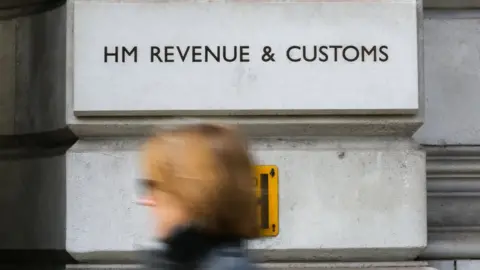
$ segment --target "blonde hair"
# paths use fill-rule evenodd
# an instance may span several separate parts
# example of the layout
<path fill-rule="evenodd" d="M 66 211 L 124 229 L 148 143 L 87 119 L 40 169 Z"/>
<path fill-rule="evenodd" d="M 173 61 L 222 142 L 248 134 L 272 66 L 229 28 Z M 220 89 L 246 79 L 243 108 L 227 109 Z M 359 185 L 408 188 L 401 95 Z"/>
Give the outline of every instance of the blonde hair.
<path fill-rule="evenodd" d="M 253 165 L 248 153 L 248 149 L 246 141 L 236 130 L 230 127 L 208 124 L 198 124 L 184 127 L 162 133 L 148 140 L 143 151 L 143 162 L 146 175 L 156 183 L 156 188 L 176 197 L 181 204 L 185 206 L 194 221 L 202 225 L 204 229 L 212 233 L 221 234 L 232 234 L 245 238 L 253 238 L 258 237 L 259 229 L 257 218 L 257 201 L 252 171 Z"/>

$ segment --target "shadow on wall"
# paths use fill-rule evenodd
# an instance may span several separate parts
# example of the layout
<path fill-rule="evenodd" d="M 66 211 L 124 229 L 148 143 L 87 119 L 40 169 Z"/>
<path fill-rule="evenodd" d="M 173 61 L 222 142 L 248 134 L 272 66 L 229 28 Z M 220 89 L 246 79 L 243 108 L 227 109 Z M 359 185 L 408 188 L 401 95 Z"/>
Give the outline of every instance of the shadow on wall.
<path fill-rule="evenodd" d="M 72 261 L 65 251 L 66 233 L 66 191 L 65 150 L 75 142 L 75 136 L 65 128 L 65 8 L 52 9 L 65 0 L 0 0 L 0 19 L 8 13 L 13 20 L 0 21 L 0 195 L 0 269 L 29 269 L 22 266 L 8 267 L 4 263 L 55 263 Z M 20 13 L 24 15 L 31 14 L 28 7 L 42 7 L 35 10 L 35 15 L 17 17 Z M 34 269 L 42 269 L 36 265 Z"/>
<path fill-rule="evenodd" d="M 0 222 L 0 263 L 13 262 L 57 261 L 66 259 L 60 257 L 65 256 L 66 198 L 65 161 L 64 154 L 59 156 L 35 158 L 27 158 L 8 160 L 0 157 L 0 177 L 2 186 L 0 190 L 0 213 L 2 222 Z"/>

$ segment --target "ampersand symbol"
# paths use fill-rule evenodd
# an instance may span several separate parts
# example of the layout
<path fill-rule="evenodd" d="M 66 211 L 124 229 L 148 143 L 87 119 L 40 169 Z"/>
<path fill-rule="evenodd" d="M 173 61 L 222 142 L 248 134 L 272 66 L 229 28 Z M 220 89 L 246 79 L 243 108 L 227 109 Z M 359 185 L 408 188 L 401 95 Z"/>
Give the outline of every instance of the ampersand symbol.
<path fill-rule="evenodd" d="M 264 62 L 275 62 L 275 58 L 274 60 L 275 53 L 272 53 L 272 50 L 270 46 L 266 46 L 263 48 L 263 52 L 262 59 Z"/>

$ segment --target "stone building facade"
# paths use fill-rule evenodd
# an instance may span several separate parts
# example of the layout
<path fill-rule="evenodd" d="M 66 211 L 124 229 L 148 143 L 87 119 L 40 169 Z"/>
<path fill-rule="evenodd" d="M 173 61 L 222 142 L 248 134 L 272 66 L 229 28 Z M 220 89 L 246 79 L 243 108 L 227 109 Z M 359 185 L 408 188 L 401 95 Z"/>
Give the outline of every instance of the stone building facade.
<path fill-rule="evenodd" d="M 333 266 L 342 269 L 414 269 L 463 270 L 480 269 L 480 163 L 480 1 L 470 0 L 417 0 L 419 109 L 414 115 L 379 114 L 303 116 L 213 117 L 215 121 L 240 124 L 251 138 L 252 151 L 259 163 L 277 165 L 280 173 L 280 235 L 275 238 L 251 242 L 250 248 L 263 267 L 274 269 L 320 269 Z M 72 71 L 76 65 L 73 55 L 72 5 L 76 2 L 123 2 L 110 0 L 74 0 L 70 1 L 28 0 L 6 1 L 0 3 L 0 164 L 2 186 L 0 196 L 2 219 L 0 227 L 0 259 L 10 261 L 19 255 L 26 260 L 70 264 L 69 268 L 135 264 L 135 251 L 149 239 L 147 212 L 134 204 L 138 146 L 152 129 L 184 124 L 193 121 L 182 116 L 172 117 L 92 114 L 87 117 L 74 114 Z M 412 0 L 379 1 L 375 2 L 416 2 Z"/>

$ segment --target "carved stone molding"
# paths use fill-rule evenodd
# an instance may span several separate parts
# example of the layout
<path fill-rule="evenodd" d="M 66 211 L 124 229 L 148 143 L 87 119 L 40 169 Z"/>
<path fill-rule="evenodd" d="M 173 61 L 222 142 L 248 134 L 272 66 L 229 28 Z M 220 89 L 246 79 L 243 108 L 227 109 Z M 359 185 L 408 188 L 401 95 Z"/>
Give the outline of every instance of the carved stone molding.
<path fill-rule="evenodd" d="M 421 257 L 428 258 L 440 258 L 444 259 L 451 258 L 480 258 L 480 146 L 449 146 L 445 147 L 435 146 L 426 146 L 427 156 L 428 221 L 429 231 L 428 247 Z"/>

